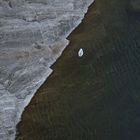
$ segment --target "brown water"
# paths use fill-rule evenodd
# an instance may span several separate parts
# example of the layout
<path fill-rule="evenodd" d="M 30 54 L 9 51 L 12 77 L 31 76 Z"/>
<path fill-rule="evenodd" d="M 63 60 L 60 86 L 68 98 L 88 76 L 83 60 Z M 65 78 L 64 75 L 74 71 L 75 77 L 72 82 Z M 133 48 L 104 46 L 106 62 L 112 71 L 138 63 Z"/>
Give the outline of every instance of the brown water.
<path fill-rule="evenodd" d="M 18 126 L 18 133 L 17 140 L 140 140 L 140 63 L 140 8 L 138 0 L 137 0 L 138 4 L 135 4 L 136 0 L 97 0 L 90 8 L 85 18 L 78 28 L 69 36 L 70 44 L 64 52 L 63 54 L 53 67 L 54 72 L 38 91 L 27 108 L 25 110 L 23 114 L 21 123 Z M 77 53 L 81 46 L 83 48 L 85 53 L 82 58 L 78 58 Z"/>

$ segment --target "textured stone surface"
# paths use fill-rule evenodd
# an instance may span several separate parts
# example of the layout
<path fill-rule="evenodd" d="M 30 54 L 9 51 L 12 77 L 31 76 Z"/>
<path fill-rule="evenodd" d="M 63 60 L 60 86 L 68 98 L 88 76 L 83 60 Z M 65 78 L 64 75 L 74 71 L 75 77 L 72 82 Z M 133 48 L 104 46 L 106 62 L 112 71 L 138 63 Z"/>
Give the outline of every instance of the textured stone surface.
<path fill-rule="evenodd" d="M 14 139 L 16 126 L 20 119 L 21 114 L 27 104 L 28 104 L 35 92 L 46 79 L 52 71 L 50 67 L 56 60 L 61 54 L 63 50 L 66 46 L 68 44 L 68 40 L 65 39 L 75 27 L 80 23 L 86 12 L 88 7 L 94 0 L 52 0 L 0 0 L 0 140 L 9 140 Z"/>

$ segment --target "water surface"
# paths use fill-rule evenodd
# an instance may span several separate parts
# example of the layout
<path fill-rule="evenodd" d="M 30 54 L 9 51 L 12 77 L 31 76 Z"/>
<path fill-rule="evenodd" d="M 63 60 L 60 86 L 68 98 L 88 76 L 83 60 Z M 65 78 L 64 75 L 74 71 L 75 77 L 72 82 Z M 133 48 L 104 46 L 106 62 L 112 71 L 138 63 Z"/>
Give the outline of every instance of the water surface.
<path fill-rule="evenodd" d="M 64 52 L 63 54 L 53 67 L 54 72 L 38 91 L 23 114 L 21 123 L 18 126 L 18 135 L 17 140 L 140 140 L 140 63 L 140 8 L 138 0 L 105 0 L 97 0 L 90 8 L 85 18 L 78 28 L 69 36 L 70 44 Z M 85 51 L 83 58 L 78 58 L 77 53 L 80 47 Z"/>

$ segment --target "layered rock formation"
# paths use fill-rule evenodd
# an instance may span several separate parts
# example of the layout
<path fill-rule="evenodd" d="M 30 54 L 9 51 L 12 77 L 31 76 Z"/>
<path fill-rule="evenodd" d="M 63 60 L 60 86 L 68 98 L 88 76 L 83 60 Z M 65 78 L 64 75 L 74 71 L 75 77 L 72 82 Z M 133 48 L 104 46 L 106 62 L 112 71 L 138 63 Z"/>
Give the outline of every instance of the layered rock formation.
<path fill-rule="evenodd" d="M 68 42 L 67 37 L 71 32 L 81 21 L 87 11 L 88 6 L 94 1 L 92 0 L 28 0 L 0 0 L 0 140 L 12 140 L 15 138 L 16 126 L 20 119 L 21 114 L 26 106 L 30 101 L 36 91 L 45 80 L 49 76 L 52 71 L 50 67 L 62 53 L 63 49 L 67 46 Z"/>

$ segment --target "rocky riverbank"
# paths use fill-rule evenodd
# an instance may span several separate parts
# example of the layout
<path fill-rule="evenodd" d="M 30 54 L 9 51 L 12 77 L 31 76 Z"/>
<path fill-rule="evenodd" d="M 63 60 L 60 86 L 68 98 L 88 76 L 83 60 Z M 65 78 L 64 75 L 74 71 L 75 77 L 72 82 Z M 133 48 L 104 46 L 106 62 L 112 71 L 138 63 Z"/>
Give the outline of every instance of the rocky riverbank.
<path fill-rule="evenodd" d="M 140 79 L 140 19 L 139 0 L 97 0 L 89 9 L 83 21 L 71 34 L 68 38 L 70 43 L 63 53 L 63 54 L 52 67 L 53 72 L 46 81 L 39 89 L 28 106 L 26 108 L 22 116 L 22 120 L 18 126 L 18 133 L 17 140 L 139 140 L 140 138 L 139 128 L 140 124 L 140 85 L 139 87 Z M 82 58 L 79 58 L 77 54 L 80 48 L 84 49 L 84 54 Z"/>
<path fill-rule="evenodd" d="M 81 1 L 67 0 L 40 0 L 0 0 L 0 140 L 12 140 L 15 138 L 16 126 L 24 109 L 28 104 L 36 91 L 46 79 L 53 70 L 49 68 L 56 60 L 61 54 L 64 49 L 68 44 L 69 40 L 66 40 L 67 37 L 72 31 L 81 21 L 87 11 L 88 6 L 94 1 L 92 0 Z"/>

